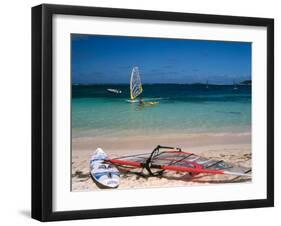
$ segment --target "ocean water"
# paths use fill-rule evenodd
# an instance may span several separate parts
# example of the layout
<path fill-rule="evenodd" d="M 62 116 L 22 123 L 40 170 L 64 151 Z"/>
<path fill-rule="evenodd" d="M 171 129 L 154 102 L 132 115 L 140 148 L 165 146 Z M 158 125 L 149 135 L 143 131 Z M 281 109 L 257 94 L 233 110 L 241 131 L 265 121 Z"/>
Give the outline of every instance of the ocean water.
<path fill-rule="evenodd" d="M 234 90 L 232 85 L 209 85 L 207 89 L 205 85 L 169 84 L 155 84 L 151 85 L 143 85 L 143 90 L 142 97 L 144 101 L 155 101 L 159 102 L 157 105 L 140 107 L 138 103 L 128 103 L 129 95 L 129 85 L 72 85 L 72 131 L 73 137 L 88 136 L 109 136 L 129 134 L 143 134 L 147 135 L 151 134 L 168 133 L 205 133 L 214 132 L 218 133 L 233 132 L 241 132 L 250 131 L 251 125 L 251 86 L 237 85 L 238 89 Z M 114 94 L 107 91 L 108 88 L 122 90 L 122 94 Z"/>

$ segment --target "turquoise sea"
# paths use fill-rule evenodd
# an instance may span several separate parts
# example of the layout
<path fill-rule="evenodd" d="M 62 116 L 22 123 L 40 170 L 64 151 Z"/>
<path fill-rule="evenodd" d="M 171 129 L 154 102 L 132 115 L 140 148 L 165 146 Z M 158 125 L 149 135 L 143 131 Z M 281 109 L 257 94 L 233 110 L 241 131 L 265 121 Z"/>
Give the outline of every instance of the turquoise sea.
<path fill-rule="evenodd" d="M 197 84 L 190 85 L 186 84 L 159 84 L 143 85 L 143 90 L 142 97 L 144 101 L 155 101 L 159 102 L 157 105 L 140 107 L 138 103 L 128 103 L 129 95 L 129 84 L 121 85 L 108 84 L 104 85 L 72 85 L 72 137 L 89 136 L 109 136 L 129 134 L 143 134 L 147 135 L 151 134 L 168 133 L 196 133 L 200 132 L 204 133 L 215 132 L 221 133 L 230 132 L 241 132 L 250 131 L 251 125 L 251 86 L 243 85 L 238 85 L 236 90 L 233 85 L 211 85 Z M 122 94 L 115 94 L 107 91 L 108 88 L 121 90 Z"/>

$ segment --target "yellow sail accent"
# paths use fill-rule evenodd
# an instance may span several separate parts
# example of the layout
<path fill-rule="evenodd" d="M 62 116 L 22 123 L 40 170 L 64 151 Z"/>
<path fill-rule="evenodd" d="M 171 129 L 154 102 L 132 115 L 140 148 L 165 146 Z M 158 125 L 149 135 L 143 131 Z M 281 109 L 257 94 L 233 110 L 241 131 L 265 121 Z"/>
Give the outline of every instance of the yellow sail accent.
<path fill-rule="evenodd" d="M 130 96 L 131 100 L 133 100 L 137 98 L 143 91 L 138 67 L 134 67 L 132 70 L 130 82 Z"/>

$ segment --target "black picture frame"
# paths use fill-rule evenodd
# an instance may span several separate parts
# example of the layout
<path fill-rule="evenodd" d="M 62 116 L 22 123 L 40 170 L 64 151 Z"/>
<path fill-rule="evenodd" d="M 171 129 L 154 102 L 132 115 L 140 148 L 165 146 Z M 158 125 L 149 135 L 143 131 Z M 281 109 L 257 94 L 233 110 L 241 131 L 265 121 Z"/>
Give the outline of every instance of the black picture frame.
<path fill-rule="evenodd" d="M 203 211 L 266 207 L 274 206 L 274 19 L 260 18 L 197 14 L 123 9 L 57 5 L 43 4 L 32 8 L 32 218 L 42 221 L 71 220 L 76 219 L 118 217 L 129 216 L 173 213 Z M 174 21 L 236 25 L 259 26 L 267 28 L 267 140 L 267 198 L 254 200 L 217 202 L 186 204 L 175 204 L 167 205 L 104 209 L 86 210 L 78 210 L 58 212 L 53 212 L 52 207 L 53 198 L 52 189 L 52 112 L 52 39 L 52 19 L 54 14 L 75 15 L 105 17 L 143 19 L 151 20 Z"/>

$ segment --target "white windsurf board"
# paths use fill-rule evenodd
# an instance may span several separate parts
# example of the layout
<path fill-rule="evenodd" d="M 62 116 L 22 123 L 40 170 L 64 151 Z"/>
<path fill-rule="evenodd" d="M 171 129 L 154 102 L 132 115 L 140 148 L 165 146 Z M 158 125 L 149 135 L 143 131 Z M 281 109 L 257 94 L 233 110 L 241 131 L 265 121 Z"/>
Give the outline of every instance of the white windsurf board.
<path fill-rule="evenodd" d="M 101 188 L 116 188 L 119 186 L 120 180 L 120 173 L 118 169 L 112 164 L 106 161 L 108 158 L 107 154 L 100 148 L 98 148 L 92 156 L 90 162 L 90 166 L 91 170 L 90 172 L 93 179 L 96 184 Z"/>

